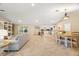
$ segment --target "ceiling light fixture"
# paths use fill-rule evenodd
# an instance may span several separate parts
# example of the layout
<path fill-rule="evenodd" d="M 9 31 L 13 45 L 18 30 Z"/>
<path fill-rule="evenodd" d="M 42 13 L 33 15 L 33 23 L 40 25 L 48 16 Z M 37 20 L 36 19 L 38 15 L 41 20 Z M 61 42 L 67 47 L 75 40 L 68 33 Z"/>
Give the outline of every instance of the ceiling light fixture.
<path fill-rule="evenodd" d="M 23 20 L 18 20 L 18 23 L 21 23 L 22 21 Z"/>
<path fill-rule="evenodd" d="M 64 20 L 70 19 L 69 18 L 69 17 L 67 13 L 67 9 L 65 9 Z"/>
<path fill-rule="evenodd" d="M 37 19 L 34 21 L 37 23 L 40 21 Z"/>
<path fill-rule="evenodd" d="M 35 6 L 34 2 L 33 4 L 32 2 L 32 6 Z"/>

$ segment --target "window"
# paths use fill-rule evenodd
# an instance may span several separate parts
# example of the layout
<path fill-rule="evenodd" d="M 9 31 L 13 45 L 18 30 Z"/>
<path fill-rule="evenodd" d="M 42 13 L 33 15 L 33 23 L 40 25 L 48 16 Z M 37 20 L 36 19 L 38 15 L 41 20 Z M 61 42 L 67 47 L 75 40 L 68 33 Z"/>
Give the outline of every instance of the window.
<path fill-rule="evenodd" d="M 68 22 L 64 23 L 64 30 L 67 31 L 71 31 L 71 22 Z"/>

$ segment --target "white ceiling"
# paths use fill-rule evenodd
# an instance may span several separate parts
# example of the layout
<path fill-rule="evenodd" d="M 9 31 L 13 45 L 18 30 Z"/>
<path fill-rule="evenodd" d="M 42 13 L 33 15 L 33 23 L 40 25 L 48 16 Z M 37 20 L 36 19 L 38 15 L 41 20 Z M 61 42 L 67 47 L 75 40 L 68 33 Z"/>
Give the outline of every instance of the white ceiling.
<path fill-rule="evenodd" d="M 61 20 L 64 15 L 65 10 L 64 12 L 64 10 L 65 8 L 69 10 L 66 11 L 70 12 L 74 11 L 78 9 L 79 9 L 79 6 L 78 8 L 79 4 L 75 3 L 77 4 L 72 4 L 64 3 L 66 4 L 62 3 L 35 3 L 35 4 L 33 7 L 31 3 L 1 3 L 0 6 L 0 10 L 6 10 L 4 12 L 0 12 L 0 15 L 4 17 L 9 19 L 10 20 L 15 23 L 27 24 L 36 25 L 50 25 L 54 24 L 58 21 Z M 59 10 L 59 12 L 56 12 L 56 10 Z"/>

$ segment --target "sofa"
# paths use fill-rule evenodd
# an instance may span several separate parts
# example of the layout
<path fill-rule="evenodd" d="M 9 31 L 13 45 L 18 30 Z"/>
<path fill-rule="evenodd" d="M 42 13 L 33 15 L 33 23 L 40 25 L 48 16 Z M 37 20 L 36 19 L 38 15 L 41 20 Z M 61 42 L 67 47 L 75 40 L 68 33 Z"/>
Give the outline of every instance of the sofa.
<path fill-rule="evenodd" d="M 3 50 L 5 51 L 18 51 L 19 50 L 29 41 L 28 34 L 20 34 L 16 36 L 11 39 L 12 40 L 14 40 L 9 44 L 10 45 Z"/>

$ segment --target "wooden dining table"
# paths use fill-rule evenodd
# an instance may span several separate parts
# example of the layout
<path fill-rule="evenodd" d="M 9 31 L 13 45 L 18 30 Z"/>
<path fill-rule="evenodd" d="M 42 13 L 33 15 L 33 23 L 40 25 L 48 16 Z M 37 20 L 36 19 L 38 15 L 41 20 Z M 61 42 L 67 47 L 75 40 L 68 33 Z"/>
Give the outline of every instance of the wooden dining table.
<path fill-rule="evenodd" d="M 62 33 L 64 32 L 59 32 L 59 36 L 65 39 L 62 39 L 59 41 L 63 40 L 64 41 L 64 45 L 67 49 L 68 45 L 69 42 L 71 45 L 72 48 L 72 42 L 71 44 L 72 40 L 72 32 L 68 32 Z M 69 39 L 71 40 L 68 40 Z"/>

